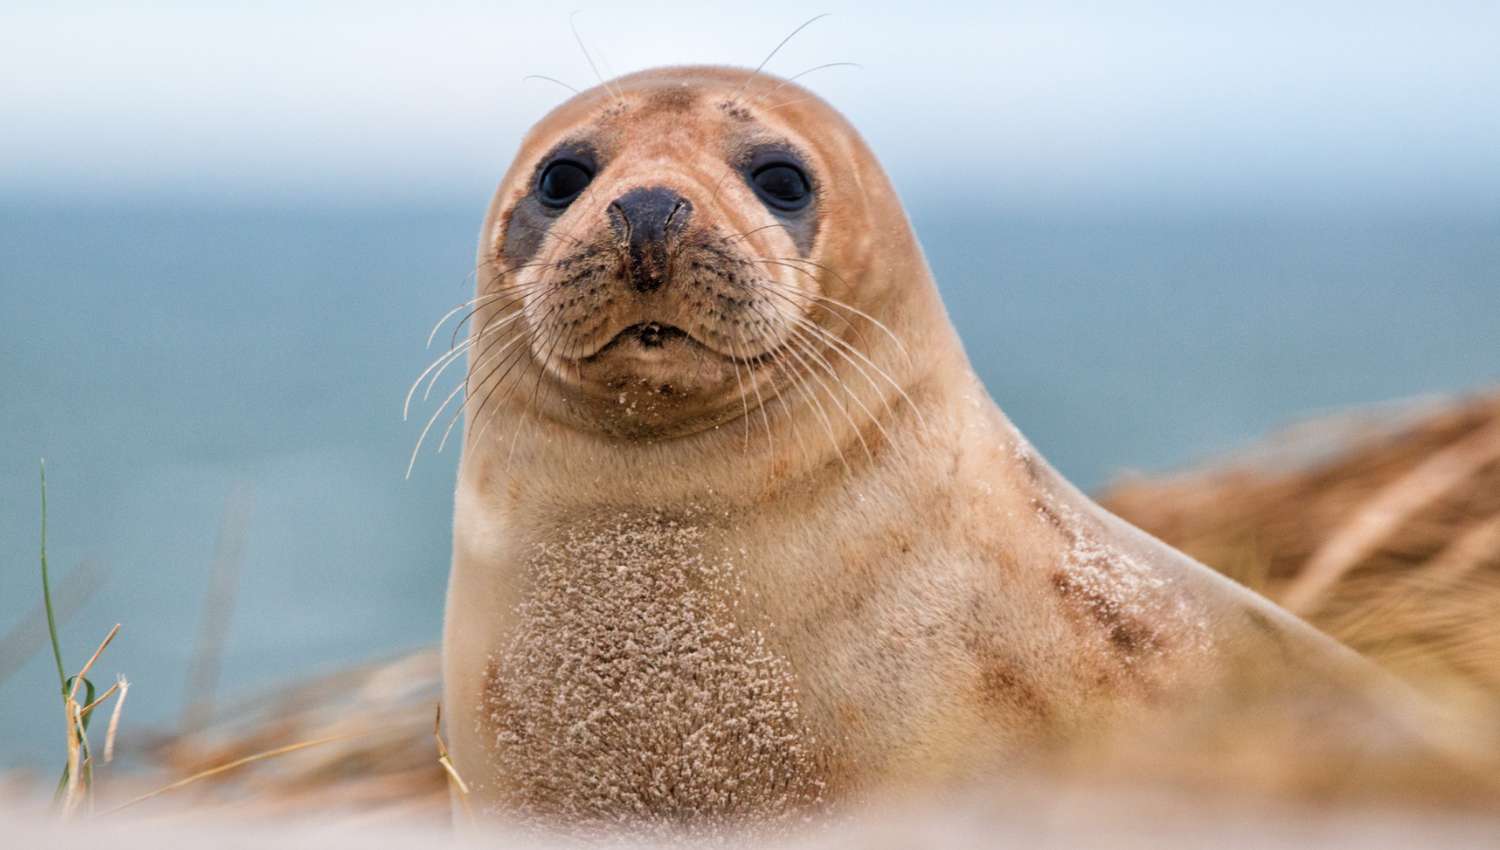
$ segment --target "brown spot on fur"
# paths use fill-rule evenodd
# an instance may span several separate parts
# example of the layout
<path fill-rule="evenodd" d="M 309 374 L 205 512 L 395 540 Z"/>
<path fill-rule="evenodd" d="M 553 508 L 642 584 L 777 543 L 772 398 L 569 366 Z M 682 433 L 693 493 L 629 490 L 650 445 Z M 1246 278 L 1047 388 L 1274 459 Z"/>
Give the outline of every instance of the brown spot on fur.
<path fill-rule="evenodd" d="M 1020 448 L 1017 452 L 1020 464 L 1027 480 L 1033 484 L 1039 483 L 1039 475 L 1036 458 L 1033 452 L 1026 448 Z"/>
<path fill-rule="evenodd" d="M 1046 526 L 1053 530 L 1065 541 L 1070 545 L 1076 546 L 1078 539 L 1078 534 L 1072 526 L 1063 520 L 1057 511 L 1048 501 L 1038 498 L 1033 498 L 1031 503 L 1038 515 Z"/>
<path fill-rule="evenodd" d="M 719 109 L 732 118 L 741 121 L 752 121 L 753 117 L 749 110 L 734 100 L 726 100 L 719 103 Z"/>
<path fill-rule="evenodd" d="M 1136 656 L 1161 647 L 1161 638 L 1149 625 L 1125 612 L 1117 601 L 1066 572 L 1059 571 L 1052 575 L 1051 580 L 1054 589 L 1069 607 L 1085 614 L 1103 628 L 1110 645 L 1125 656 Z"/>
<path fill-rule="evenodd" d="M 1066 527 L 1057 513 L 1052 507 L 1042 500 L 1035 499 L 1031 501 L 1038 514 L 1048 526 L 1058 530 L 1066 532 Z"/>
<path fill-rule="evenodd" d="M 982 705 L 1004 711 L 1017 710 L 1038 720 L 1045 720 L 1052 715 L 1051 702 L 1009 661 L 990 653 L 985 653 L 988 657 L 982 658 L 979 679 L 979 696 Z"/>
<path fill-rule="evenodd" d="M 652 93 L 646 103 L 644 111 L 661 111 L 684 112 L 689 110 L 697 103 L 699 95 L 694 88 L 686 86 L 678 86 L 658 90 Z"/>

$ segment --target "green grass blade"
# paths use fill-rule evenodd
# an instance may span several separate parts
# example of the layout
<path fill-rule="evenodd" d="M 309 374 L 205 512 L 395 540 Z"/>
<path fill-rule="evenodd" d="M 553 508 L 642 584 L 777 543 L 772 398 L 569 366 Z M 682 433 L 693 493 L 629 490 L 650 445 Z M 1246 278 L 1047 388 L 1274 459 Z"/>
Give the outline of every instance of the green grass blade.
<path fill-rule="evenodd" d="M 41 517 L 40 564 L 45 607 L 50 640 L 59 680 L 61 696 L 66 700 L 68 684 L 61 653 L 50 589 L 47 552 L 47 495 L 45 461 L 43 458 L 40 464 Z"/>

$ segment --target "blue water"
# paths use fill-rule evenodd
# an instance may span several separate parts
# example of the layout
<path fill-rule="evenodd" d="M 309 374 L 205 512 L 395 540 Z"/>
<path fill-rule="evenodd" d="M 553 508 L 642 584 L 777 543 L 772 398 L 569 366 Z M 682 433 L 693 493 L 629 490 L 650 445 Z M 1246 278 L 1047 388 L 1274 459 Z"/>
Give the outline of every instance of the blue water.
<path fill-rule="evenodd" d="M 56 574 L 87 558 L 108 573 L 95 598 L 65 625 L 65 652 L 76 665 L 113 622 L 125 625 L 100 672 L 126 672 L 134 682 L 123 735 L 175 719 L 226 500 L 236 485 L 248 488 L 253 503 L 235 609 L 230 617 L 223 691 L 232 694 L 335 664 L 437 641 L 447 560 L 453 456 L 424 456 L 410 482 L 401 478 L 418 427 L 400 421 L 400 397 L 430 356 L 421 345 L 432 320 L 469 293 L 468 275 L 480 210 L 162 211 L 14 207 L 0 210 L 0 630 L 8 629 L 36 604 L 37 458 L 48 458 L 52 557 Z M 1236 446 L 1277 425 L 1330 408 L 1500 382 L 1500 215 L 1441 219 L 1111 215 L 1030 217 L 999 209 L 926 206 L 917 199 L 913 217 L 971 357 L 1002 406 L 1066 474 L 1091 487 L 1124 469 L 1163 469 Z M 49 659 L 40 653 L 0 686 L 0 764 L 55 765 L 63 757 Z"/>

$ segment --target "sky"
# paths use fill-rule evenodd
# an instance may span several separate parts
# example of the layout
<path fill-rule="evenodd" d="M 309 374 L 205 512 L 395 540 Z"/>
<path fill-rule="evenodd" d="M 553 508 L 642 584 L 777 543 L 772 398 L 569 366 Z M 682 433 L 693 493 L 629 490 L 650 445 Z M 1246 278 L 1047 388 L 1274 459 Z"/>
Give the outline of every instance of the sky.
<path fill-rule="evenodd" d="M 481 203 L 509 160 L 524 129 L 569 93 L 558 85 L 523 77 L 541 73 L 583 88 L 596 80 L 569 29 L 571 19 L 600 63 L 618 74 L 653 65 L 707 62 L 754 66 L 786 35 L 815 13 L 828 12 L 774 56 L 767 69 L 786 76 L 830 61 L 859 64 L 813 72 L 803 80 L 850 116 L 868 137 L 903 192 L 938 204 L 977 198 L 1013 209 L 1373 209 L 1415 213 L 1500 205 L 1500 3 L 1361 2 L 861 3 L 579 3 L 576 9 L 546 2 L 350 3 L 62 3 L 9 0 L 0 11 L 0 202 L 352 206 Z"/>

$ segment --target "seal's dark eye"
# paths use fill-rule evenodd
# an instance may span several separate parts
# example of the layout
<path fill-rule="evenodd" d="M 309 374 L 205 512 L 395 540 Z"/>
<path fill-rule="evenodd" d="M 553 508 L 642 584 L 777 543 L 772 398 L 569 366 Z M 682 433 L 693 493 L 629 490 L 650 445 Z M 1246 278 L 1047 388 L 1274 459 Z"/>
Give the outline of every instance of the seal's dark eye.
<path fill-rule="evenodd" d="M 789 163 L 778 162 L 762 166 L 753 172 L 751 180 L 758 196 L 767 204 L 777 209 L 790 212 L 802 209 L 810 202 L 812 195 L 808 179 L 801 169 Z"/>
<path fill-rule="evenodd" d="M 538 180 L 538 197 L 544 205 L 559 209 L 565 207 L 578 197 L 592 180 L 593 175 L 589 169 L 581 163 L 571 160 L 557 160 L 547 165 Z"/>

